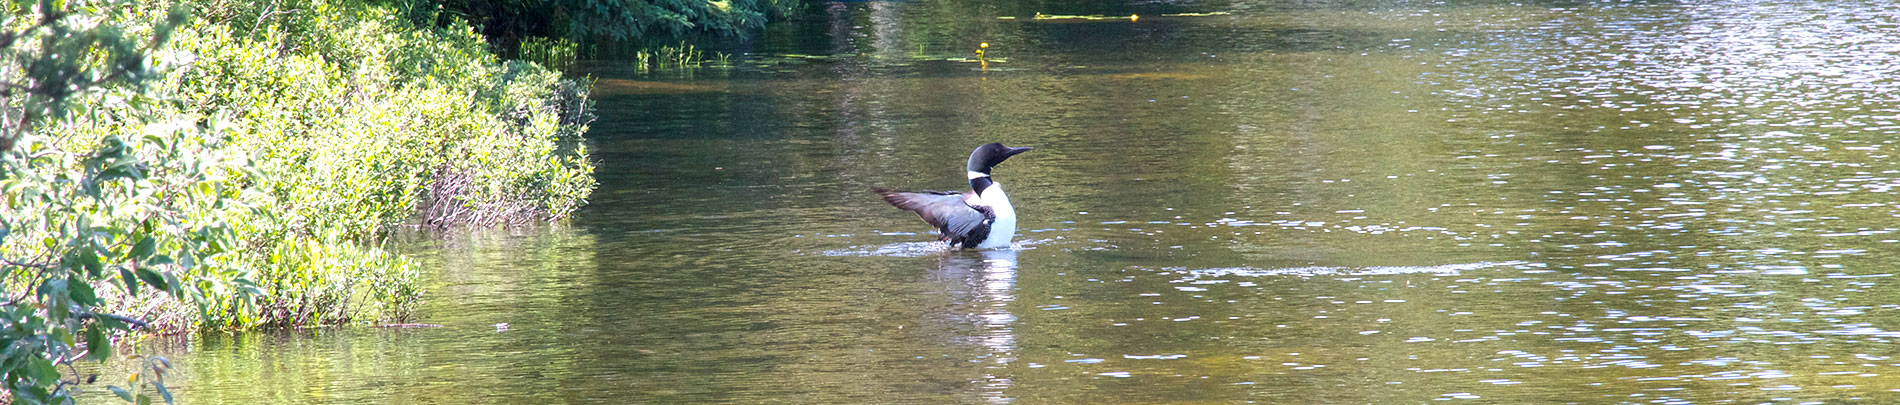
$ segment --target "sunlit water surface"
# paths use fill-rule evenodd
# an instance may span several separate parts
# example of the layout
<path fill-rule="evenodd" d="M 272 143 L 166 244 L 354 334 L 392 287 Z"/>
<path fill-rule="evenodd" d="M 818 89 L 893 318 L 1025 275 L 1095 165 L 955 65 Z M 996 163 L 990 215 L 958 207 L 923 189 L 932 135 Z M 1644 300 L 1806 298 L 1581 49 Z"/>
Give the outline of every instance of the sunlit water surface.
<path fill-rule="evenodd" d="M 418 242 L 414 254 L 428 265 L 428 294 L 417 321 L 445 326 L 419 329 L 349 328 L 207 336 L 159 346 L 179 366 L 172 381 L 183 402 L 459 403 L 464 402 L 1126 403 L 1655 402 L 1899 400 L 1900 283 L 1895 282 L 1896 131 L 1900 123 L 1900 9 L 1879 1 L 1509 2 L 1127 2 L 1042 6 L 961 1 L 833 3 L 802 21 L 778 25 L 724 67 L 651 75 L 619 62 L 584 62 L 578 72 L 598 78 L 599 119 L 590 135 L 602 186 L 567 225 L 460 235 Z M 915 217 L 882 204 L 868 187 L 959 189 L 968 149 L 991 141 L 1038 148 L 996 169 L 1022 217 L 1017 250 L 981 253 L 944 251 Z M 1105 17 L 1036 21 L 1035 13 Z"/>

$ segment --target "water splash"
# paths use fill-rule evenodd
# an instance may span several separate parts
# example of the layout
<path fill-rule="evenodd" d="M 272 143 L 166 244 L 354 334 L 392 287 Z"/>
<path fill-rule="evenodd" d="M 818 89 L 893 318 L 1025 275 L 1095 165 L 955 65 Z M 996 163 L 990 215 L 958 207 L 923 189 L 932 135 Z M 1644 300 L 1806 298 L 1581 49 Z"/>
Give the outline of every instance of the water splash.
<path fill-rule="evenodd" d="M 950 247 L 945 243 L 940 241 L 919 241 L 917 242 L 905 242 L 874 246 L 855 246 L 842 249 L 824 250 L 820 255 L 838 257 L 921 257 L 958 250 Z M 988 250 L 979 252 L 1002 251 L 1020 251 L 1032 249 L 1036 246 L 1055 242 L 1059 239 L 1031 239 L 1016 241 L 1008 248 Z"/>

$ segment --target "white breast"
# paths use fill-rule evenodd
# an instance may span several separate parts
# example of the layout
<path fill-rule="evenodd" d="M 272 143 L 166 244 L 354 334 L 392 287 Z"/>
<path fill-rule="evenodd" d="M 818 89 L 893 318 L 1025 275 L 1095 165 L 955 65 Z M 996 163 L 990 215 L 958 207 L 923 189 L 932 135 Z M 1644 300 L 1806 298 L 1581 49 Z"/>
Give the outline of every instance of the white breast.
<path fill-rule="evenodd" d="M 989 206 L 995 216 L 986 239 L 976 247 L 980 249 L 994 249 L 1010 247 L 1016 228 L 1016 215 L 1007 195 L 1003 190 L 1000 183 L 991 183 L 985 190 L 981 190 L 978 197 L 980 203 Z"/>

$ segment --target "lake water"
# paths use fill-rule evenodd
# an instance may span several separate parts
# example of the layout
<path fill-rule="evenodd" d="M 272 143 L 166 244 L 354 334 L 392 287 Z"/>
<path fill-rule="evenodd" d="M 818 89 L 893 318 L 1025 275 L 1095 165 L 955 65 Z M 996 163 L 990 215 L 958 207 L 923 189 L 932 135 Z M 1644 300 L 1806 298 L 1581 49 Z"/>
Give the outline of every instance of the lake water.
<path fill-rule="evenodd" d="M 599 116 L 589 137 L 602 182 L 591 203 L 565 225 L 457 235 L 419 242 L 414 254 L 428 265 L 428 292 L 417 321 L 445 326 L 422 329 L 349 328 L 204 336 L 166 348 L 178 368 L 172 382 L 184 403 L 543 403 L 547 402 L 1048 403 L 1790 402 L 1900 399 L 1900 280 L 1896 280 L 1900 110 L 1900 9 L 1879 1 L 1242 2 L 1117 0 L 1074 5 L 969 1 L 835 2 L 804 20 L 775 25 L 722 68 L 648 74 L 618 61 L 582 62 L 576 72 L 599 78 Z M 883 204 L 869 187 L 960 190 L 968 150 L 987 141 L 1037 148 L 996 168 L 1021 217 L 1016 250 L 977 253 L 944 250 L 916 217 Z"/>

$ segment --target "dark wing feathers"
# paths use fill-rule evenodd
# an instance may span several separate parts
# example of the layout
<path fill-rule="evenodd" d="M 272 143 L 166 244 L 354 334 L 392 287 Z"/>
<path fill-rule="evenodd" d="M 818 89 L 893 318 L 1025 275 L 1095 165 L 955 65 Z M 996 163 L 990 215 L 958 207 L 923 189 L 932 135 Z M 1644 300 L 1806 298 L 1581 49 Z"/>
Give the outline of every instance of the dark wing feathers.
<path fill-rule="evenodd" d="M 955 242 L 962 239 L 992 217 L 985 207 L 973 207 L 967 203 L 962 193 L 933 191 L 910 192 L 879 188 L 871 189 L 882 196 L 885 201 L 898 208 L 914 212 L 926 222 L 938 228 L 941 233 L 940 240 L 951 240 Z"/>

